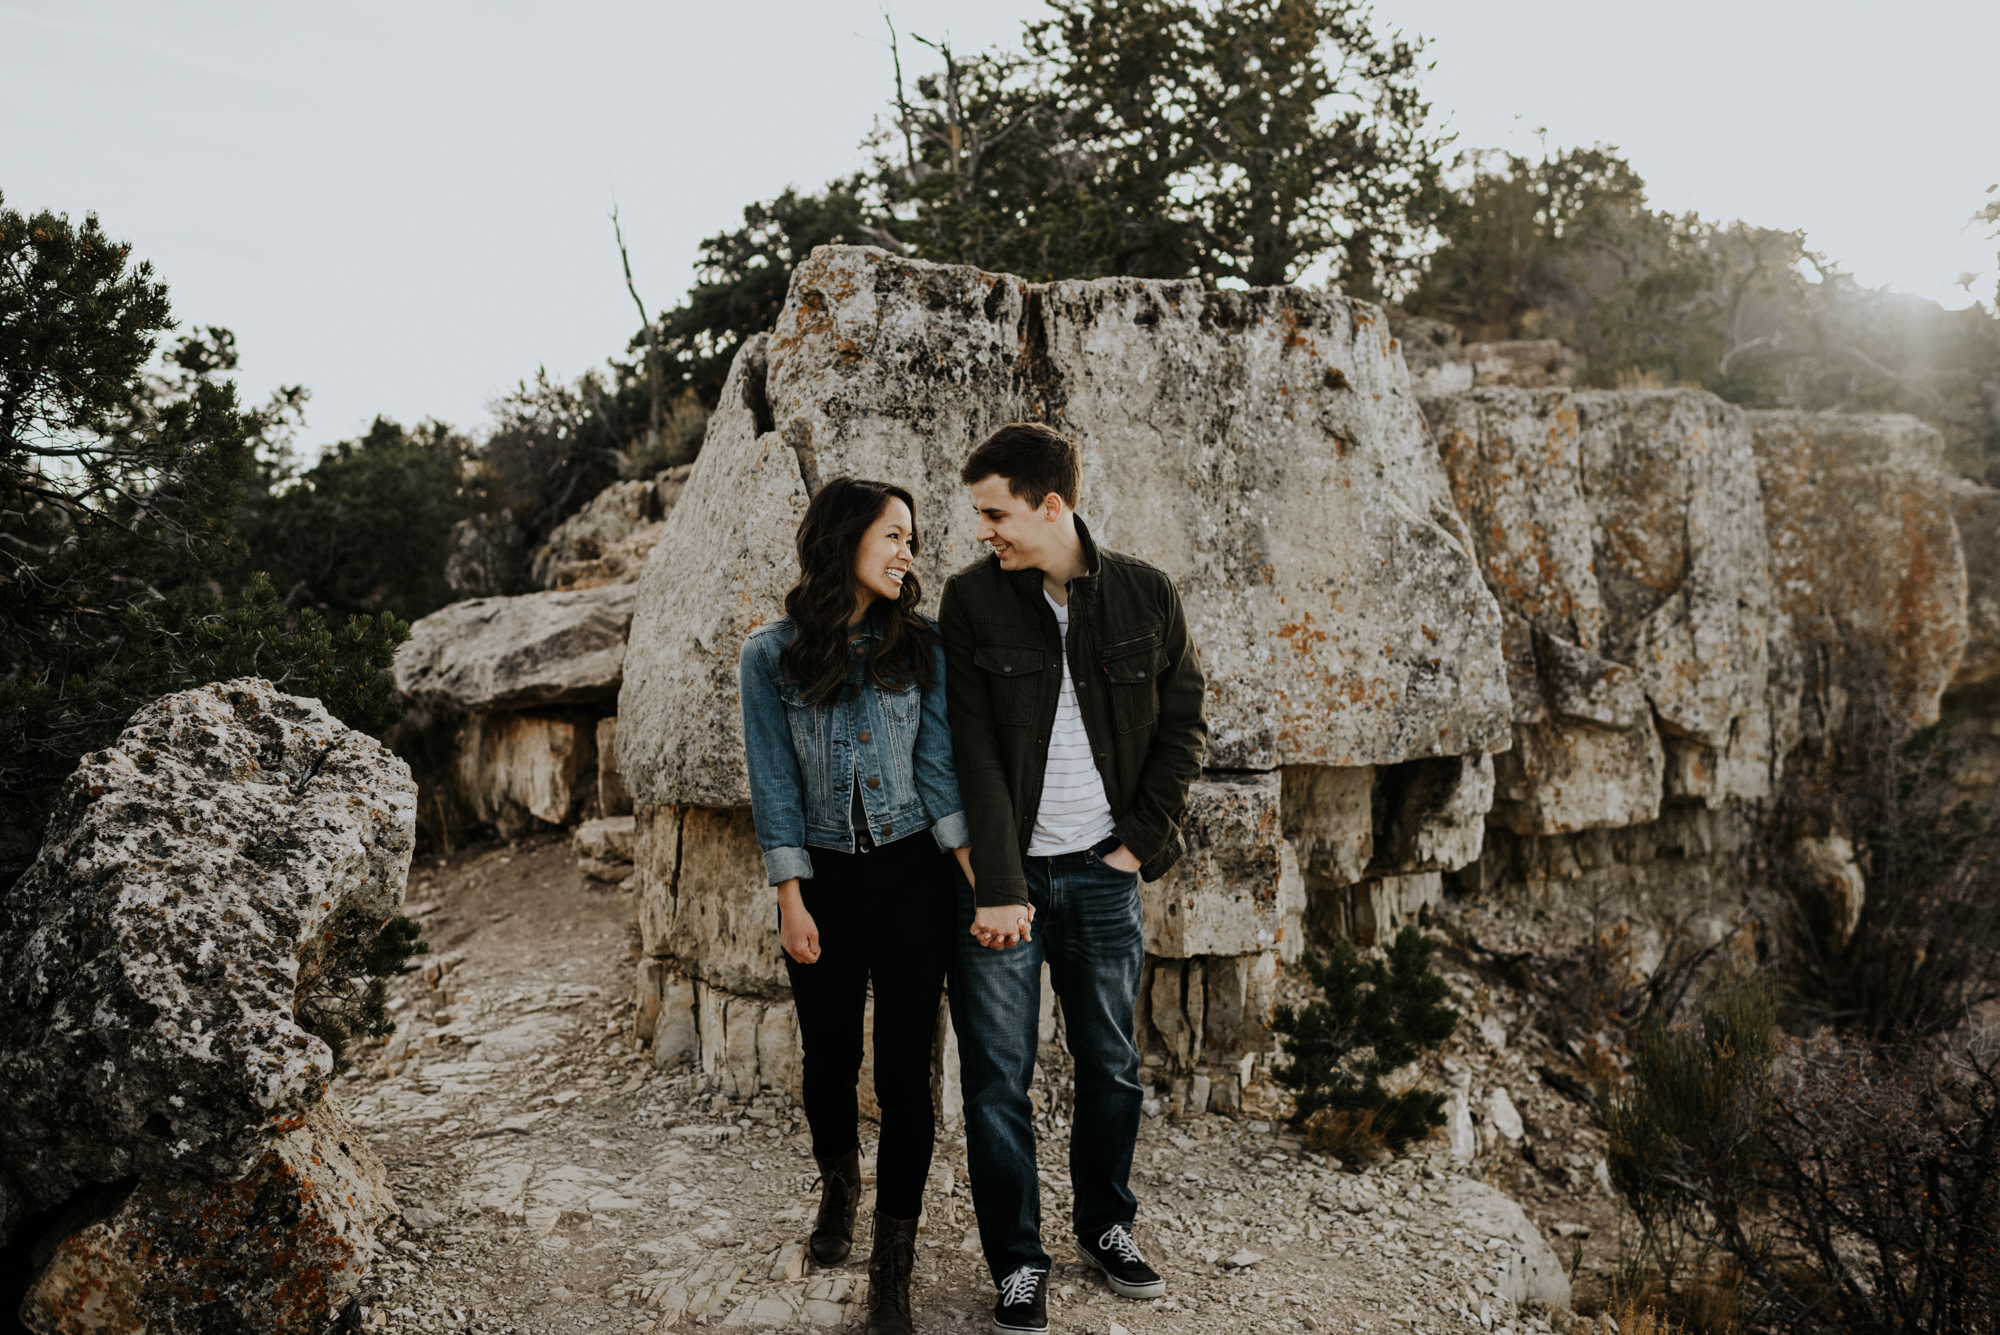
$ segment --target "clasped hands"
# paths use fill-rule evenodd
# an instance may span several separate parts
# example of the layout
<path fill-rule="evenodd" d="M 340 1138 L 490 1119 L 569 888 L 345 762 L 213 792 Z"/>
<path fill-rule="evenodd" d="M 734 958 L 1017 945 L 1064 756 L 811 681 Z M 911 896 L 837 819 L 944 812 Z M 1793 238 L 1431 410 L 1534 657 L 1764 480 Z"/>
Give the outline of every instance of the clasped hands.
<path fill-rule="evenodd" d="M 1002 950 L 1031 939 L 1035 910 L 1032 904 L 977 907 L 969 932 L 979 944 L 991 949 Z M 1124 844 L 1102 858 L 1106 865 L 1128 873 L 1138 872 L 1140 861 Z M 969 884 L 971 880 L 969 850 L 957 850 Z"/>

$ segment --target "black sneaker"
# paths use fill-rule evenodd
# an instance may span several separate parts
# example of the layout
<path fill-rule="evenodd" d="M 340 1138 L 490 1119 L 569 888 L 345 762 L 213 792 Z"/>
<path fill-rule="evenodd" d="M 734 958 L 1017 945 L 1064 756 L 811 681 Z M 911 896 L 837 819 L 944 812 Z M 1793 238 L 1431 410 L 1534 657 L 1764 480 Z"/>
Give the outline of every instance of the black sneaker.
<path fill-rule="evenodd" d="M 1086 1262 L 1103 1272 L 1114 1292 L 1127 1299 L 1150 1299 L 1164 1296 L 1166 1288 L 1163 1278 L 1145 1262 L 1129 1230 L 1123 1225 L 1115 1224 L 1104 1230 L 1094 1244 L 1078 1238 L 1078 1247 Z"/>
<path fill-rule="evenodd" d="M 1001 1282 L 992 1322 L 993 1335 L 1044 1335 L 1049 1329 L 1047 1310 L 1047 1272 L 1024 1264 Z"/>

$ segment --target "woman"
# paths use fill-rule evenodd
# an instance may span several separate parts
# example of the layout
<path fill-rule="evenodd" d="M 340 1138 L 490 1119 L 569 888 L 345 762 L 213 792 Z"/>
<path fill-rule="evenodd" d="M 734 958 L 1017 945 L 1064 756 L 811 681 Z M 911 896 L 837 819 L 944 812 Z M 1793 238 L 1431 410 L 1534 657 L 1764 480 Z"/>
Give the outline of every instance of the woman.
<path fill-rule="evenodd" d="M 881 1114 L 867 1332 L 911 1332 L 909 1288 L 917 1223 L 934 1140 L 930 1060 L 955 909 L 949 849 L 969 868 L 968 825 L 960 806 L 945 706 L 944 656 L 935 623 L 917 611 L 921 590 L 911 564 L 918 547 L 912 494 L 898 486 L 836 477 L 812 498 L 795 537 L 801 575 L 784 600 L 787 617 L 747 638 L 739 662 L 739 683 L 754 820 L 768 876 L 779 897 L 782 941 L 804 1048 L 804 1097 L 823 1193 L 810 1240 L 811 1255 L 824 1266 L 849 1256 L 861 1187 L 856 1093 L 868 983 L 874 988 L 874 1083 Z"/>

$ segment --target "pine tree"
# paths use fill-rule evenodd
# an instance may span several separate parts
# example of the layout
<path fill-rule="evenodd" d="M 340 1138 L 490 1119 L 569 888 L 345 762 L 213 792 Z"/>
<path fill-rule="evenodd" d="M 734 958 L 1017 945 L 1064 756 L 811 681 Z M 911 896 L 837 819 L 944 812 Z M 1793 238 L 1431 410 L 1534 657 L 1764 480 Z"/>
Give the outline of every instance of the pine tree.
<path fill-rule="evenodd" d="M 1437 945 L 1413 927 L 1404 927 L 1387 950 L 1387 961 L 1363 958 L 1346 942 L 1337 942 L 1325 963 L 1309 951 L 1303 963 L 1323 999 L 1301 1008 L 1279 1006 L 1274 1025 L 1293 1059 L 1274 1074 L 1279 1084 L 1296 1092 L 1294 1123 L 1304 1124 L 1319 1112 L 1367 1114 L 1372 1129 L 1394 1153 L 1443 1124 L 1444 1095 L 1418 1088 L 1393 1096 L 1381 1085 L 1381 1078 L 1441 1044 L 1456 1030 L 1459 1014 L 1444 1002 L 1449 986 L 1429 966 Z"/>

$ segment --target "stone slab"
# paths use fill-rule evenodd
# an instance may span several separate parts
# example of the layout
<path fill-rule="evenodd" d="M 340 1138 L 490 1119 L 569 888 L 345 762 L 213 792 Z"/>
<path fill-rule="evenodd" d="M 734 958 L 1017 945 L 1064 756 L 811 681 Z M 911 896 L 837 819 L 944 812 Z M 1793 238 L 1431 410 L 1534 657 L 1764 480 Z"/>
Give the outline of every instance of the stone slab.
<path fill-rule="evenodd" d="M 1189 851 L 1179 864 L 1158 881 L 1141 885 L 1146 952 L 1165 957 L 1248 954 L 1275 948 L 1287 961 L 1297 959 L 1303 944 L 1300 917 L 1306 898 L 1295 852 L 1280 827 L 1281 779 L 1278 774 L 1199 778 L 1190 788 L 1182 829 Z"/>
<path fill-rule="evenodd" d="M 599 702 L 616 697 L 622 681 L 627 639 L 637 595 L 634 584 L 620 583 L 585 589 L 477 599 L 452 604 L 414 623 L 410 639 L 398 650 L 393 669 L 396 691 L 402 700 L 437 712 L 473 714 Z"/>

